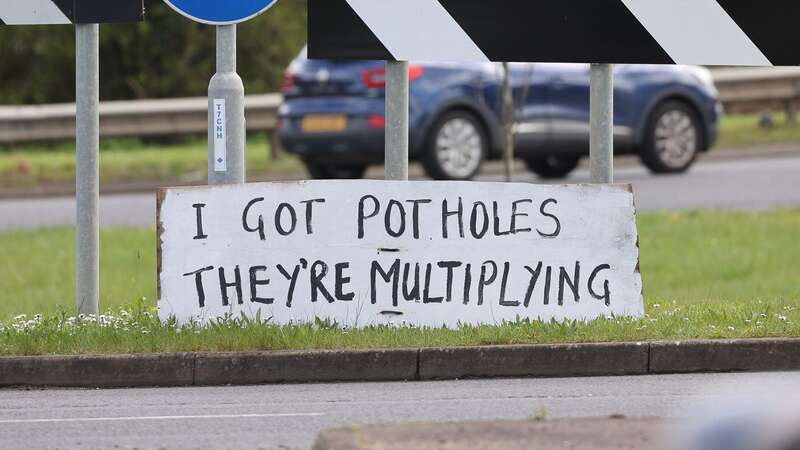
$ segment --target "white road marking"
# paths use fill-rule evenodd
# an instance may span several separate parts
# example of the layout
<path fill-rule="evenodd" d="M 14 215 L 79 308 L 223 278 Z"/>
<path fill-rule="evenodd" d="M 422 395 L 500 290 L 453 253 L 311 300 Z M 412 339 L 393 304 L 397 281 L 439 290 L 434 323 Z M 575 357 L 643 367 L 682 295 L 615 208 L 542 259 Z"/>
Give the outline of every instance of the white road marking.
<path fill-rule="evenodd" d="M 675 62 L 681 64 L 772 66 L 769 60 L 719 4 L 716 0 L 621 0 Z"/>
<path fill-rule="evenodd" d="M 0 20 L 7 24 L 21 25 L 38 24 L 70 24 L 71 22 L 51 0 L 15 0 L 7 1 L 3 0 L 0 6 Z"/>
<path fill-rule="evenodd" d="M 294 417 L 313 417 L 324 416 L 324 413 L 271 413 L 269 414 L 228 414 L 206 415 L 185 415 L 163 416 L 143 416 L 121 417 L 101 417 L 79 418 L 62 418 L 40 419 L 0 419 L 0 424 L 50 423 L 87 422 L 108 422 L 131 421 L 152 421 L 175 420 L 202 419 L 226 419 L 249 418 L 271 418 Z"/>
<path fill-rule="evenodd" d="M 423 61 L 488 61 L 488 58 L 437 0 L 347 0 L 349 5 L 366 24 L 394 57 L 400 61 L 418 60 Z"/>

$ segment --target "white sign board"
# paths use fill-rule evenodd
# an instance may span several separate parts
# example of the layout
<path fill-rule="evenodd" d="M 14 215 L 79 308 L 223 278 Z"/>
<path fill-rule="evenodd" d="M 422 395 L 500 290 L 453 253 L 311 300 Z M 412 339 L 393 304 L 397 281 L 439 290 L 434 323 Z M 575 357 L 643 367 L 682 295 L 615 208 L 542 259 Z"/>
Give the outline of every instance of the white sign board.
<path fill-rule="evenodd" d="M 228 314 L 267 317 L 277 324 L 308 322 L 318 318 L 357 327 L 389 323 L 455 327 L 459 324 L 493 324 L 525 318 L 548 320 L 587 319 L 610 315 L 643 316 L 642 282 L 638 267 L 638 240 L 632 191 L 629 185 L 586 185 L 552 186 L 500 183 L 345 181 L 312 181 L 308 182 L 252 184 L 162 190 L 159 194 L 159 315 L 163 320 L 173 315 L 181 322 L 202 322 Z"/>

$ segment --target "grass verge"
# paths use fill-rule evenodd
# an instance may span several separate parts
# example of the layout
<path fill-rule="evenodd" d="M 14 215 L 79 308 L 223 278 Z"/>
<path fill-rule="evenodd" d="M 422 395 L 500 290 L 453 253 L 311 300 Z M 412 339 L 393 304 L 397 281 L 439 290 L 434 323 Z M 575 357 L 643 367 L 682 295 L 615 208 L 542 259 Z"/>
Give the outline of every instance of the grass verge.
<path fill-rule="evenodd" d="M 644 319 L 606 318 L 587 323 L 570 322 L 562 323 L 522 322 L 500 326 L 466 327 L 456 330 L 383 327 L 360 330 L 344 330 L 330 323 L 284 327 L 271 326 L 268 321 L 230 318 L 205 327 L 181 327 L 154 319 L 155 275 L 155 239 L 153 230 L 110 230 L 102 233 L 102 303 L 111 312 L 94 321 L 77 322 L 65 312 L 72 311 L 74 258 L 72 231 L 64 229 L 0 234 L 0 266 L 9 269 L 0 272 L 0 317 L 7 318 L 0 333 L 0 354 L 13 355 L 223 350 L 310 349 L 385 347 L 414 347 L 535 343 L 800 336 L 800 288 L 796 263 L 800 257 L 795 231 L 800 228 L 800 209 L 762 213 L 702 212 L 642 214 L 639 219 L 641 240 L 641 267 L 644 278 L 647 315 Z M 11 315 L 23 313 L 27 316 L 10 319 Z"/>
<path fill-rule="evenodd" d="M 207 176 L 207 145 L 205 140 L 193 139 L 180 144 L 163 145 L 146 143 L 136 139 L 113 139 L 102 141 L 100 163 L 101 183 L 143 182 L 154 181 L 174 182 L 178 181 L 203 182 Z M 16 148 L 0 148 L 0 187 L 21 187 L 47 184 L 74 183 L 75 171 L 75 152 L 73 144 L 56 144 L 58 145 L 27 146 Z M 265 134 L 255 134 L 248 139 L 247 165 L 249 177 L 272 173 L 287 173 L 303 171 L 300 164 L 295 158 L 287 157 L 275 162 L 270 159 L 270 148 Z"/>
<path fill-rule="evenodd" d="M 196 138 L 181 144 L 164 145 L 149 144 L 138 139 L 110 139 L 102 141 L 100 165 L 102 183 L 114 183 L 159 181 L 166 183 L 180 181 L 201 182 L 206 179 L 207 162 L 206 140 Z M 0 147 L 0 187 L 30 187 L 49 184 L 73 184 L 75 171 L 75 153 L 73 144 L 56 144 L 52 145 L 29 145 L 18 147 Z M 720 151 L 742 147 L 795 142 L 800 144 L 800 125 L 787 123 L 783 114 L 775 114 L 775 126 L 769 130 L 758 128 L 759 116 L 754 114 L 725 116 L 722 121 L 720 143 L 716 146 Z M 252 135 L 248 141 L 248 173 L 251 178 L 270 174 L 303 172 L 302 166 L 296 158 L 288 157 L 276 162 L 269 159 L 269 145 L 264 133 Z"/>
<path fill-rule="evenodd" d="M 764 145 L 777 144 L 800 143 L 800 123 L 791 123 L 787 121 L 784 113 L 773 113 L 774 125 L 770 128 L 763 128 L 759 127 L 760 115 L 756 114 L 728 115 L 723 118 L 720 129 L 720 139 L 716 147 L 720 150 L 747 147 L 755 147 Z"/>

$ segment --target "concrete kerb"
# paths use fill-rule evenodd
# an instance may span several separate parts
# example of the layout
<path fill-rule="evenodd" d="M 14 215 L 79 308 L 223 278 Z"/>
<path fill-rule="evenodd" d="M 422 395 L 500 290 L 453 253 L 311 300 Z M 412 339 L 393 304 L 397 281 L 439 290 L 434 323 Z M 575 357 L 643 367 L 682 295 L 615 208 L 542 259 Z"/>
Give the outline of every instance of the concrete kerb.
<path fill-rule="evenodd" d="M 135 387 L 158 386 L 181 386 L 193 384 L 195 357 L 190 353 L 170 353 L 166 354 L 52 356 L 30 357 L 8 357 L 0 358 L 0 386 L 47 386 L 70 387 Z"/>
<path fill-rule="evenodd" d="M 755 371 L 781 371 L 800 370 L 800 339 L 744 339 L 742 340 L 715 340 L 672 342 L 654 342 L 650 344 L 649 372 L 654 374 L 667 373 L 716 372 Z"/>
<path fill-rule="evenodd" d="M 606 343 L 543 345 L 442 348 L 421 349 L 419 358 L 420 379 L 488 378 L 499 377 L 554 377 L 608 375 L 635 375 L 647 373 L 649 347 L 647 343 L 635 342 L 633 343 Z"/>
<path fill-rule="evenodd" d="M 188 353 L 113 355 L 0 357 L 0 387 L 24 386 L 81 387 L 123 387 L 332 382 L 379 381 L 407 381 L 469 378 L 603 376 L 706 372 L 800 370 L 800 338 L 711 341 L 604 343 L 443 348 L 214 353 Z"/>
<path fill-rule="evenodd" d="M 298 382 L 374 381 L 417 380 L 418 349 L 378 349 L 370 350 L 295 352 L 208 353 L 197 354 L 195 361 L 195 371 L 194 384 L 199 385 L 243 384 L 256 384 Z"/>

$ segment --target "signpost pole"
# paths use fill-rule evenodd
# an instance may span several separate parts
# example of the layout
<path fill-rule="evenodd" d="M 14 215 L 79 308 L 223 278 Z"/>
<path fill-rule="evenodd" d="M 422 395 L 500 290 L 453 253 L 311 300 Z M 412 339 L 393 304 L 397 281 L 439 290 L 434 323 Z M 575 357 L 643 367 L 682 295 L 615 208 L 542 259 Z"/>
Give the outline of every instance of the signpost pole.
<path fill-rule="evenodd" d="M 76 29 L 76 203 L 76 252 L 77 260 L 76 287 L 77 309 L 78 315 L 99 314 L 99 216 L 98 212 L 99 194 L 99 24 L 77 24 Z"/>
<path fill-rule="evenodd" d="M 408 180 L 409 152 L 409 82 L 408 61 L 386 61 L 386 92 L 385 96 L 386 102 L 385 156 L 385 180 Z"/>
<path fill-rule="evenodd" d="M 613 183 L 614 120 L 614 94 L 613 64 L 591 64 L 590 118 L 590 162 L 591 182 L 596 183 Z"/>
<path fill-rule="evenodd" d="M 244 106 L 244 88 L 242 80 L 236 71 L 236 25 L 221 25 L 216 27 L 216 74 L 212 77 L 209 88 L 208 185 L 244 183 L 246 170 L 245 159 L 245 150 L 246 132 Z"/>

